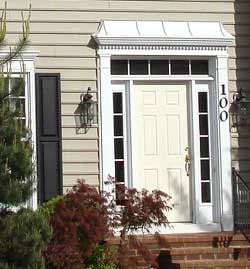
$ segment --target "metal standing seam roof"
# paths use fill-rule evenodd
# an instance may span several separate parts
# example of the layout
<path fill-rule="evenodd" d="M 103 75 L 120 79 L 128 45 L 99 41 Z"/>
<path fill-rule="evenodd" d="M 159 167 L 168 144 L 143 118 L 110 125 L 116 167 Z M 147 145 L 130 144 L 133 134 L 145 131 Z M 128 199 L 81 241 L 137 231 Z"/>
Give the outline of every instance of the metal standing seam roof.
<path fill-rule="evenodd" d="M 222 23 L 218 22 L 206 22 L 176 21 L 120 21 L 108 20 L 101 22 L 97 31 L 93 35 L 93 37 L 96 41 L 98 45 L 138 45 L 142 44 L 147 45 L 168 45 L 172 44 L 179 45 L 191 44 L 196 43 L 202 45 L 218 45 L 227 46 L 232 42 L 233 36 L 224 29 Z"/>

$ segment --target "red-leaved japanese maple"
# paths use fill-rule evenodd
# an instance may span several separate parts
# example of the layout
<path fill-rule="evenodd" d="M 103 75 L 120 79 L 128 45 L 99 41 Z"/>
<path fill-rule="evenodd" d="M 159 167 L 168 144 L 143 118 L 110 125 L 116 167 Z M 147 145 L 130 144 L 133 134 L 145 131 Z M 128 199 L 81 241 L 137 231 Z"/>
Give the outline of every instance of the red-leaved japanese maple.
<path fill-rule="evenodd" d="M 50 223 L 53 229 L 53 237 L 44 253 L 46 260 L 48 269 L 81 269 L 85 268 L 85 263 L 91 255 L 97 244 L 119 231 L 120 235 L 120 241 L 116 252 L 113 256 L 112 264 L 117 263 L 119 268 L 135 268 L 138 261 L 138 257 L 130 257 L 130 246 L 138 251 L 144 259 L 147 264 L 157 268 L 157 264 L 154 257 L 143 243 L 134 236 L 133 232 L 139 230 L 143 232 L 148 230 L 153 227 L 164 226 L 168 225 L 168 220 L 166 215 L 166 211 L 170 210 L 171 206 L 169 202 L 170 198 L 166 193 L 156 190 L 150 192 L 146 190 L 139 191 L 134 188 L 128 188 L 123 184 L 115 184 L 114 179 L 110 177 L 107 184 L 111 186 L 115 186 L 111 192 L 99 192 L 97 189 L 86 184 L 82 181 L 78 181 L 77 185 L 63 197 L 55 202 L 55 208 L 48 210 L 50 212 Z"/>
<path fill-rule="evenodd" d="M 143 243 L 137 239 L 133 232 L 140 230 L 142 233 L 145 231 L 149 232 L 150 228 L 156 228 L 160 226 L 167 226 L 169 223 L 166 215 L 167 211 L 171 210 L 172 206 L 170 202 L 171 197 L 167 194 L 159 190 L 154 190 L 150 192 L 144 189 L 140 191 L 134 188 L 128 188 L 123 184 L 116 184 L 115 179 L 110 177 L 106 183 L 108 185 L 115 186 L 110 193 L 105 194 L 109 203 L 108 202 L 109 216 L 109 224 L 113 229 L 120 232 L 120 242 L 117 254 L 120 268 L 129 268 L 129 266 L 135 267 L 136 259 L 133 259 L 128 255 L 129 251 L 129 246 L 136 248 L 147 264 L 157 268 L 157 263 L 154 257 Z"/>
<path fill-rule="evenodd" d="M 47 268 L 52 269 L 80 269 L 84 268 L 84 262 L 86 258 L 90 256 L 98 241 L 106 239 L 108 232 L 108 216 L 106 199 L 95 188 L 88 185 L 81 181 L 78 181 L 78 184 L 61 199 L 56 203 L 54 212 L 50 217 L 50 223 L 53 229 L 53 237 L 50 243 L 44 253 L 47 263 Z"/>

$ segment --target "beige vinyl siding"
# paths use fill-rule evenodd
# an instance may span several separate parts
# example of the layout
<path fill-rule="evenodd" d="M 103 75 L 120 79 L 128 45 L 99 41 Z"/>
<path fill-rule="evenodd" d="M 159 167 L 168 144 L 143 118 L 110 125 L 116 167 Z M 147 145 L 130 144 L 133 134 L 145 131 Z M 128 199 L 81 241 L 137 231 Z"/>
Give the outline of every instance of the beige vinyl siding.
<path fill-rule="evenodd" d="M 62 106 L 61 110 L 62 116 L 62 124 L 63 174 L 64 190 L 74 184 L 77 178 L 84 178 L 88 183 L 98 186 L 100 178 L 99 174 L 100 170 L 99 161 L 99 130 L 95 127 L 91 128 L 86 134 L 76 132 L 74 117 L 74 112 L 80 100 L 80 94 L 90 86 L 96 95 L 97 92 L 97 72 L 98 68 L 96 51 L 91 42 L 91 34 L 96 31 L 101 20 L 132 20 L 215 21 L 221 21 L 232 35 L 238 35 L 234 43 L 229 49 L 229 88 L 232 93 L 239 87 L 238 79 L 250 89 L 249 72 L 250 55 L 249 50 L 250 38 L 249 15 L 250 7 L 248 1 L 237 1 L 237 15 L 234 14 L 235 6 L 235 0 L 172 0 L 152 1 L 84 0 L 46 0 L 42 1 L 32 0 L 13 0 L 8 2 L 8 28 L 9 32 L 8 41 L 13 44 L 17 34 L 21 29 L 20 24 L 21 20 L 20 9 L 27 12 L 30 2 L 32 6 L 30 27 L 31 33 L 30 37 L 33 48 L 40 51 L 35 63 L 36 72 L 59 72 L 61 76 Z M 232 142 L 234 159 L 239 159 L 236 142 L 236 132 Z M 247 159 L 247 153 L 243 154 Z M 238 26 L 235 27 L 235 20 Z"/>
<path fill-rule="evenodd" d="M 230 74 L 231 80 L 235 87 L 230 89 L 233 90 L 240 89 L 241 87 L 247 89 L 245 90 L 250 91 L 250 24 L 250 1 L 235 1 L 235 18 L 234 33 L 236 34 L 235 43 L 235 47 L 230 60 Z M 232 163 L 240 172 L 243 178 L 250 183 L 250 128 L 244 127 L 246 128 L 232 128 Z"/>

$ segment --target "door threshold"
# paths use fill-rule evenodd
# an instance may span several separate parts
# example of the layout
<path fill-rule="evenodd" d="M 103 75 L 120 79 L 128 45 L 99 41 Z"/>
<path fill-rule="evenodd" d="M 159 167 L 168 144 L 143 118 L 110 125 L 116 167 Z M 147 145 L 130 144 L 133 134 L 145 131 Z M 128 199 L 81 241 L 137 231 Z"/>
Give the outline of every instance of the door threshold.
<path fill-rule="evenodd" d="M 200 224 L 191 223 L 170 223 L 170 227 L 166 227 L 165 229 L 166 233 L 176 234 L 181 233 L 195 233 L 214 232 L 218 232 L 222 231 L 221 226 L 219 223 Z"/>
<path fill-rule="evenodd" d="M 185 223 L 169 223 L 169 226 L 165 227 L 157 227 L 149 229 L 149 233 L 153 235 L 156 231 L 157 232 L 161 234 L 170 234 L 197 233 L 216 232 L 222 232 L 221 225 L 218 223 L 203 224 Z M 142 233 L 138 231 L 137 234 L 141 234 Z"/>

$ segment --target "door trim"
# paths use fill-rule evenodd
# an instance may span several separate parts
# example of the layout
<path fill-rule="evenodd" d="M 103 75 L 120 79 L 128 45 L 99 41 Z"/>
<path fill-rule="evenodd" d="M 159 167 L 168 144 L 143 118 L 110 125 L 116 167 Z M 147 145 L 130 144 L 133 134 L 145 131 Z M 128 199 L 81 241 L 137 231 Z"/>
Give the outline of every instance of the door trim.
<path fill-rule="evenodd" d="M 221 87 L 224 86 L 224 97 L 228 99 L 228 61 L 227 46 L 222 50 L 213 49 L 203 46 L 197 46 L 194 44 L 188 52 L 184 48 L 178 48 L 178 54 L 174 47 L 166 49 L 165 47 L 155 49 L 154 47 L 150 48 L 143 48 L 139 47 L 134 49 L 130 49 L 126 47 L 119 48 L 114 46 L 106 47 L 99 47 L 98 51 L 99 59 L 99 69 L 100 73 L 99 80 L 100 89 L 99 94 L 99 99 L 101 103 L 100 119 L 101 129 L 100 144 L 101 176 L 103 179 L 102 189 L 106 188 L 104 183 L 109 175 L 114 175 L 113 156 L 112 141 L 108 142 L 112 136 L 112 121 L 109 116 L 112 115 L 112 98 L 111 85 L 112 81 L 126 82 L 131 85 L 131 80 L 149 80 L 153 78 L 149 76 L 111 76 L 111 70 L 110 63 L 111 57 L 124 57 L 140 55 L 146 57 L 154 55 L 163 56 L 169 55 L 179 57 L 209 57 L 209 76 L 171 76 L 167 78 L 163 76 L 158 76 L 155 80 L 177 80 L 188 80 L 191 84 L 193 80 L 205 80 L 207 81 L 212 80 L 213 90 L 212 94 L 213 106 L 213 118 L 216 124 L 215 137 L 217 144 L 215 148 L 216 154 L 218 171 L 216 180 L 218 188 L 214 198 L 215 203 L 213 211 L 213 223 L 220 223 L 222 229 L 231 231 L 233 227 L 232 196 L 231 177 L 231 163 L 230 138 L 229 119 L 223 122 L 219 120 L 219 116 L 222 110 L 219 106 L 219 101 L 221 97 Z M 222 111 L 229 112 L 229 103 Z M 197 219 L 193 217 L 193 223 Z M 194 215 L 197 213 L 194 210 Z"/>

